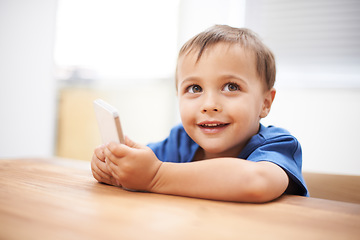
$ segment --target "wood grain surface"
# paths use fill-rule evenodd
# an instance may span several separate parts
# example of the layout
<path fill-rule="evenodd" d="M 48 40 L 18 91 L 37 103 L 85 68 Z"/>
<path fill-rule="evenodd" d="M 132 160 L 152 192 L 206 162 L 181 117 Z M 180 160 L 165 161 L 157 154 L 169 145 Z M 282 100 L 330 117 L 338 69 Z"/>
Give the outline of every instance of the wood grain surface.
<path fill-rule="evenodd" d="M 139 192 L 130 192 L 119 188 L 98 183 L 92 177 L 89 162 L 74 160 L 54 158 L 47 159 L 22 159 L 0 160 L 0 239 L 137 239 L 298 239 L 360 239 L 360 204 L 294 196 L 284 196 L 274 201 L 263 204 L 256 204 L 224 202 Z"/>
<path fill-rule="evenodd" d="M 351 175 L 329 174 L 309 172 L 304 172 L 304 176 L 308 189 L 310 193 L 311 197 L 341 201 L 356 203 L 360 204 L 360 176 Z"/>

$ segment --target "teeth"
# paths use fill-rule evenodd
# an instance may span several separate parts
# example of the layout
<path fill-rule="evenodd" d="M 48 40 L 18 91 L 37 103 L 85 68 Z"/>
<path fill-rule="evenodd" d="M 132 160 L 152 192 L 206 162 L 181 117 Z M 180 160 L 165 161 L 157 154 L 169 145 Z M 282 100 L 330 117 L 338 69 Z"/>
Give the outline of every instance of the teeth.
<path fill-rule="evenodd" d="M 208 123 L 210 124 L 203 124 L 200 126 L 205 127 L 215 127 L 222 126 L 225 124 L 212 123 Z"/>
<path fill-rule="evenodd" d="M 215 124 L 204 124 L 204 126 L 209 127 L 215 127 L 220 125 L 221 124 L 217 124 L 213 123 Z"/>

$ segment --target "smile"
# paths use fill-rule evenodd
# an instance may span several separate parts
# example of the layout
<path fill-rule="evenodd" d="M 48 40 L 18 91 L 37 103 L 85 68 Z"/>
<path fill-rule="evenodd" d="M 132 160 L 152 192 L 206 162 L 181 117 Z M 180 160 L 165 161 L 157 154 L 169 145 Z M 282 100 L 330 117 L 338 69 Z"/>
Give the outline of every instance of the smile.
<path fill-rule="evenodd" d="M 219 122 L 211 121 L 205 121 L 203 122 L 199 122 L 201 123 L 197 124 L 199 128 L 200 128 L 203 133 L 208 134 L 216 134 L 221 132 L 227 128 L 230 124 L 230 123 Z"/>
<path fill-rule="evenodd" d="M 229 125 L 229 123 L 207 123 L 203 124 L 199 124 L 200 127 L 205 128 L 212 128 L 223 127 Z"/>

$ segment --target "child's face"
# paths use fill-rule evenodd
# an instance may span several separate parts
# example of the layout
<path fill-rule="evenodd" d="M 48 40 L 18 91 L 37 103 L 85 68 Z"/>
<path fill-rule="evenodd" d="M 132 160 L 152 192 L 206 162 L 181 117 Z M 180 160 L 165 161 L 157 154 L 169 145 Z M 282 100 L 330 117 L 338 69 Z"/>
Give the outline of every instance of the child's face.
<path fill-rule="evenodd" d="M 205 158 L 216 157 L 236 157 L 246 144 L 249 139 L 258 132 L 260 117 L 265 117 L 270 109 L 273 98 L 275 94 L 275 90 L 266 91 L 263 83 L 258 76 L 255 66 L 255 59 L 254 54 L 238 46 L 222 43 L 219 43 L 205 51 L 198 62 L 196 63 L 197 55 L 196 51 L 180 57 L 178 61 L 177 81 L 180 113 L 183 125 L 189 136 L 203 148 Z"/>

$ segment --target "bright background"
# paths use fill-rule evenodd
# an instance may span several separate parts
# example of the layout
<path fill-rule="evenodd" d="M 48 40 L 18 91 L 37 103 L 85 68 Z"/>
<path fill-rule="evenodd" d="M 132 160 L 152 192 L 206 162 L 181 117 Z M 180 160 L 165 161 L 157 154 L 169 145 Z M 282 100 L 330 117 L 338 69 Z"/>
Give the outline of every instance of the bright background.
<path fill-rule="evenodd" d="M 356 0 L 308 0 L 300 1 L 278 0 L 152 0 L 0 0 L 0 158 L 59 156 L 89 160 L 93 147 L 101 143 L 92 110 L 92 100 L 100 96 L 119 108 L 125 133 L 135 140 L 144 143 L 161 140 L 166 137 L 171 127 L 179 121 L 174 84 L 174 74 L 177 52 L 181 45 L 195 34 L 215 24 L 226 24 L 237 27 L 247 27 L 253 29 L 274 52 L 277 60 L 278 73 L 276 87 L 278 92 L 270 115 L 262 122 L 266 125 L 274 125 L 286 128 L 298 138 L 303 148 L 303 167 L 306 171 L 360 175 L 360 163 L 358 153 L 360 127 L 358 123 L 360 118 L 360 2 Z"/>

